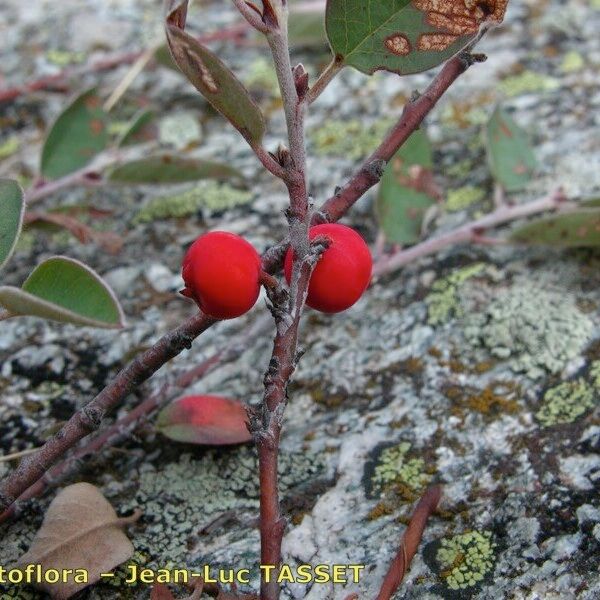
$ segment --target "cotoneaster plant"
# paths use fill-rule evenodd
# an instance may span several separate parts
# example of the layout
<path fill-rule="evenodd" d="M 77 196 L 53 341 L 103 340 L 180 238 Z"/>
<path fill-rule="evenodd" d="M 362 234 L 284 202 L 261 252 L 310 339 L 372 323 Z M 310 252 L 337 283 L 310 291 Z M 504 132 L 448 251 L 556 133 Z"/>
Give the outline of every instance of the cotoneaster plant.
<path fill-rule="evenodd" d="M 288 386 L 299 359 L 298 340 L 304 304 L 329 314 L 345 310 L 359 300 L 373 275 L 382 275 L 450 244 L 485 241 L 484 232 L 509 221 L 566 206 L 560 190 L 528 205 L 509 205 L 500 195 L 494 212 L 387 257 L 381 254 L 374 266 L 366 243 L 354 229 L 336 224 L 367 191 L 380 181 L 389 162 L 388 183 L 400 183 L 408 198 L 417 199 L 403 215 L 408 221 L 411 213 L 422 214 L 431 202 L 423 197 L 429 160 L 422 148 L 411 160 L 397 154 L 453 82 L 486 56 L 472 53 L 473 46 L 488 28 L 501 24 L 509 0 L 404 1 L 388 0 L 326 0 L 325 27 L 333 56 L 330 64 L 313 83 L 302 64 L 292 65 L 288 37 L 288 0 L 232 1 L 250 27 L 264 34 L 273 58 L 285 116 L 288 143 L 270 151 L 264 144 L 267 123 L 261 109 L 233 72 L 214 53 L 186 31 L 188 0 L 168 0 L 165 21 L 167 42 L 174 63 L 206 100 L 239 131 L 262 165 L 286 187 L 289 196 L 287 237 L 259 256 L 251 244 L 236 235 L 220 231 L 203 234 L 190 247 L 183 262 L 184 294 L 194 300 L 201 309 L 125 366 L 98 395 L 77 411 L 61 429 L 0 483 L 0 523 L 16 516 L 24 501 L 42 493 L 47 486 L 61 480 L 81 458 L 115 442 L 136 423 L 218 365 L 234 359 L 256 334 L 249 330 L 236 342 L 221 350 L 144 402 L 65 458 L 76 444 L 101 426 L 105 415 L 165 364 L 187 348 L 218 320 L 235 318 L 249 311 L 257 301 L 261 285 L 265 286 L 275 327 L 272 356 L 265 374 L 263 402 L 242 414 L 241 407 L 229 400 L 206 395 L 183 398 L 163 413 L 161 428 L 177 426 L 175 436 L 193 437 L 199 433 L 187 430 L 196 422 L 204 427 L 202 439 L 223 440 L 223 414 L 230 414 L 227 442 L 246 439 L 241 419 L 246 416 L 248 433 L 255 441 L 259 458 L 261 565 L 274 565 L 275 575 L 260 582 L 260 600 L 278 600 L 281 591 L 276 574 L 282 563 L 282 541 L 288 524 L 280 509 L 277 465 L 284 413 L 288 399 Z M 317 209 L 313 209 L 305 143 L 305 115 L 340 70 L 350 66 L 367 75 L 383 69 L 399 75 L 425 71 L 445 63 L 423 94 L 414 94 L 382 142 L 346 182 Z M 105 116 L 88 92 L 73 104 L 54 127 L 43 152 L 42 173 L 47 180 L 24 195 L 29 204 L 72 185 L 97 185 L 99 167 L 114 166 L 115 156 L 89 161 L 89 131 L 96 132 L 95 149 L 106 148 Z M 440 499 L 440 488 L 435 486 L 424 493 L 376 598 L 388 600 L 393 596 L 417 548 L 426 520 Z M 532 160 L 514 150 L 518 131 L 504 114 L 497 113 L 489 132 L 489 146 L 500 151 L 492 162 L 505 191 L 515 190 Z M 0 265 L 10 256 L 23 220 L 24 198 L 17 185 L 0 185 L 4 221 L 11 223 L 11 235 L 0 229 Z M 600 214 L 568 214 L 560 229 L 541 222 L 541 241 L 567 226 L 580 245 L 582 224 L 589 224 L 589 239 L 597 230 Z M 170 180 L 181 181 L 181 169 L 190 167 L 189 160 L 154 159 L 142 165 L 147 176 L 143 183 L 155 183 L 156 168 L 167 165 Z M 139 183 L 141 161 L 134 161 L 125 170 L 113 169 L 106 180 Z M 194 172 L 231 176 L 231 170 L 218 165 L 194 162 Z M 388 192 L 379 207 L 382 218 L 392 222 L 396 203 Z M 390 231 L 399 237 L 389 242 L 405 245 L 407 233 Z M 287 286 L 275 277 L 283 266 Z M 76 128 L 76 144 L 65 146 Z M 5 311 L 0 320 L 19 316 Z M 242 598 L 234 589 L 228 598 Z M 77 160 L 63 163 L 72 153 Z"/>

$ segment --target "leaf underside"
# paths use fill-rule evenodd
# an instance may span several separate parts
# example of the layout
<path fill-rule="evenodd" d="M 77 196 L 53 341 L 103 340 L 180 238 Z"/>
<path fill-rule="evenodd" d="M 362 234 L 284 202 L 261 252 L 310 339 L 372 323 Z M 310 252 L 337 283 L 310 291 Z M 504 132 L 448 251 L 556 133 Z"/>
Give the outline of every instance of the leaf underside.
<path fill-rule="evenodd" d="M 340 61 L 370 75 L 378 70 L 386 70 L 403 75 L 425 71 L 439 65 L 462 49 L 474 38 L 484 23 L 500 23 L 503 19 L 508 0 L 490 0 L 483 9 L 476 3 L 468 3 L 463 0 L 328 0 L 326 11 L 326 29 L 331 48 Z"/>
<path fill-rule="evenodd" d="M 8 179 L 0 179 L 0 268 L 2 268 L 12 254 L 21 231 L 25 207 L 23 191 L 15 181 Z"/>
<path fill-rule="evenodd" d="M 176 7 L 168 14 L 166 27 L 167 39 L 173 60 L 188 79 L 213 107 L 230 121 L 251 144 L 257 144 L 261 141 L 265 131 L 265 123 L 264 118 L 258 106 L 250 96 L 247 90 L 231 71 L 218 57 L 183 30 L 188 1 L 176 3 Z"/>
<path fill-rule="evenodd" d="M 21 287 L 4 286 L 0 287 L 0 304 L 14 316 L 34 316 L 57 321 L 103 328 L 116 328 L 124 326 L 124 316 L 121 308 L 112 291 L 102 279 L 91 269 L 78 261 L 65 257 L 57 256 L 48 259 L 36 267 Z"/>
<path fill-rule="evenodd" d="M 511 235 L 511 240 L 529 244 L 549 245 L 563 247 L 595 247 L 600 246 L 600 209 L 578 209 L 567 212 L 537 219 L 514 230 Z"/>

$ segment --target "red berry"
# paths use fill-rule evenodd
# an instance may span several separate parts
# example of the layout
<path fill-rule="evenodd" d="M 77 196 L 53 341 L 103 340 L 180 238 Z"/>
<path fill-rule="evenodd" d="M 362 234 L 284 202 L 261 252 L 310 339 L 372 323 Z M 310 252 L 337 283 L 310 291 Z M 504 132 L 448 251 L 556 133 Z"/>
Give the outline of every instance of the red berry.
<path fill-rule="evenodd" d="M 311 276 L 306 304 L 314 309 L 328 313 L 335 313 L 345 310 L 357 302 L 369 284 L 371 278 L 372 260 L 368 246 L 360 235 L 349 227 L 338 224 L 325 224 L 311 227 L 308 234 L 311 240 L 318 236 L 324 236 L 330 240 L 330 245 L 323 253 Z M 285 256 L 284 269 L 286 279 L 290 284 L 292 271 L 293 252 L 290 248 Z"/>
<path fill-rule="evenodd" d="M 258 297 L 260 290 L 261 259 L 252 245 L 242 238 L 234 234 L 220 231 L 215 231 L 200 236 L 190 247 L 183 261 L 182 274 L 186 287 L 181 293 L 195 300 L 204 313 L 218 319 L 228 319 L 240 316 L 252 308 Z"/>

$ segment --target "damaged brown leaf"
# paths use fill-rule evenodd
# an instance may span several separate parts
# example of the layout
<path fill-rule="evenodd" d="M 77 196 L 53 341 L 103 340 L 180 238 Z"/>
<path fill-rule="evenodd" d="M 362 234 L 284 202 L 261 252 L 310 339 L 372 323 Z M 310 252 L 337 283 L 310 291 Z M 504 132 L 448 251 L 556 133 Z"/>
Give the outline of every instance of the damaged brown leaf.
<path fill-rule="evenodd" d="M 65 599 L 100 579 L 100 574 L 108 572 L 131 557 L 134 551 L 133 545 L 122 530 L 124 526 L 137 520 L 141 513 L 137 512 L 127 518 L 119 518 L 113 508 L 96 487 L 87 483 L 77 483 L 62 490 L 50 504 L 41 527 L 37 533 L 28 551 L 19 559 L 19 566 L 23 567 L 29 564 L 40 564 L 43 570 L 54 569 L 61 571 L 65 569 L 73 569 L 72 573 L 67 582 L 60 581 L 54 584 L 40 583 L 39 587 L 45 591 L 54 599 Z M 87 581 L 77 584 L 72 576 L 78 568 L 87 571 Z"/>

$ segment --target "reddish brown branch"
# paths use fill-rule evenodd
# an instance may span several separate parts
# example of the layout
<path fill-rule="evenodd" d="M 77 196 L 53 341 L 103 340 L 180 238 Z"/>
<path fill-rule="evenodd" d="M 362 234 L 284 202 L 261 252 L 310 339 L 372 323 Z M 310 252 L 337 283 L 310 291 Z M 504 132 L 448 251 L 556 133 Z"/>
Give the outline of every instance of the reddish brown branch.
<path fill-rule="evenodd" d="M 419 128 L 424 119 L 451 85 L 474 63 L 474 57 L 468 52 L 464 52 L 446 62 L 444 66 L 425 91 L 407 104 L 400 119 L 387 135 L 381 144 L 363 163 L 359 169 L 346 184 L 324 203 L 320 210 L 321 217 L 328 221 L 336 221 L 341 218 L 354 203 L 363 196 L 365 192 L 379 182 L 386 164 L 415 130 Z"/>
<path fill-rule="evenodd" d="M 223 349 L 218 351 L 195 367 L 180 374 L 172 385 L 163 386 L 159 391 L 142 402 L 123 417 L 74 451 L 64 460 L 51 468 L 19 497 L 7 510 L 0 514 L 0 523 L 10 520 L 19 514 L 21 506 L 29 499 L 40 496 L 50 487 L 54 487 L 79 467 L 83 458 L 115 445 L 126 439 L 133 430 L 148 419 L 151 414 L 166 402 L 175 397 L 193 383 L 199 380 L 219 366 L 237 359 L 248 347 L 251 342 L 266 331 L 270 319 L 260 318 L 237 339 L 231 342 Z"/>
<path fill-rule="evenodd" d="M 4 511 L 26 490 L 42 477 L 51 466 L 80 440 L 99 428 L 104 415 L 114 407 L 138 386 L 152 375 L 169 360 L 175 357 L 185 349 L 190 348 L 194 339 L 216 322 L 214 318 L 198 313 L 186 321 L 179 327 L 163 336 L 159 341 L 120 371 L 113 381 L 85 406 L 74 414 L 64 426 L 35 453 L 25 458 L 13 472 L 0 483 L 0 510 Z"/>
<path fill-rule="evenodd" d="M 417 504 L 409 525 L 404 534 L 398 551 L 390 566 L 375 600 L 389 600 L 394 594 L 400 585 L 409 566 L 418 548 L 426 523 L 433 511 L 437 508 L 442 492 L 441 486 L 434 486 L 427 489 Z"/>

